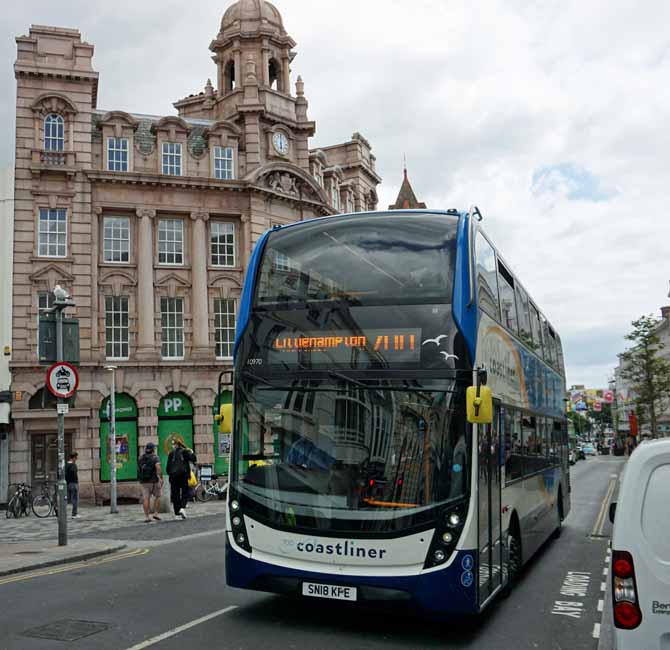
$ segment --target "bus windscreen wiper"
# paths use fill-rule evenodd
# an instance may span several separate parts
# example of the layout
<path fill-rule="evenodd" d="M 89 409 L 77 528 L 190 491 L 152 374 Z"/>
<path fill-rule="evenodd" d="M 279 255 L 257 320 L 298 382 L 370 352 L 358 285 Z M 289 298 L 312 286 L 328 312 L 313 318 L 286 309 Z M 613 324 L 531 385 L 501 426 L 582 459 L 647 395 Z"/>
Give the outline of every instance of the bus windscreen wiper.
<path fill-rule="evenodd" d="M 329 376 L 358 386 L 364 388 L 368 389 L 369 386 L 355 379 L 349 377 L 343 374 L 329 369 L 328 374 Z"/>
<path fill-rule="evenodd" d="M 274 388 L 275 386 L 269 381 L 263 378 L 248 370 L 245 370 L 241 373 L 243 377 L 251 379 L 251 380 Z"/>

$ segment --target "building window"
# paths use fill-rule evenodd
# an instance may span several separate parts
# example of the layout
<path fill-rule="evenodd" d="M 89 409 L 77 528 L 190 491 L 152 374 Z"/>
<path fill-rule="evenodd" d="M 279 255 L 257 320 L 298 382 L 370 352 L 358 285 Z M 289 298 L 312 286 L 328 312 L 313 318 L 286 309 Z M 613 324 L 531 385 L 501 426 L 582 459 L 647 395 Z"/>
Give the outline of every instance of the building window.
<path fill-rule="evenodd" d="M 169 220 L 160 220 L 158 232 L 159 260 L 159 264 L 174 265 L 183 265 L 183 221 L 179 219 L 171 219 Z"/>
<path fill-rule="evenodd" d="M 39 215 L 39 256 L 46 257 L 66 257 L 67 253 L 67 232 L 66 209 L 60 209 L 40 208 Z"/>
<path fill-rule="evenodd" d="M 233 152 L 233 147 L 222 147 L 218 146 L 214 148 L 214 162 L 215 178 L 222 180 L 230 180 L 234 179 Z"/>
<path fill-rule="evenodd" d="M 184 355 L 184 335 L 183 312 L 183 298 L 175 298 L 161 297 L 161 312 L 162 342 L 161 353 L 163 358 L 183 359 Z"/>
<path fill-rule="evenodd" d="M 104 261 L 112 263 L 129 263 L 129 248 L 130 228 L 129 219 L 125 217 L 104 217 Z"/>
<path fill-rule="evenodd" d="M 64 151 L 64 120 L 62 116 L 55 114 L 49 114 L 44 121 L 44 149 L 47 151 Z"/>
<path fill-rule="evenodd" d="M 129 320 L 128 297 L 124 296 L 105 296 L 105 303 L 106 358 L 110 359 L 128 359 L 129 353 Z"/>
<path fill-rule="evenodd" d="M 129 171 L 129 140 L 125 138 L 108 138 L 107 142 L 108 144 L 108 171 L 126 172 Z"/>
<path fill-rule="evenodd" d="M 182 145 L 179 143 L 163 143 L 162 148 L 162 172 L 167 175 L 182 176 Z"/>
<path fill-rule="evenodd" d="M 332 204 L 336 211 L 340 209 L 339 190 L 334 182 L 331 187 L 331 196 Z"/>
<path fill-rule="evenodd" d="M 214 303 L 215 311 L 215 328 L 216 354 L 217 358 L 232 358 L 235 338 L 235 301 L 231 299 L 215 299 Z"/>
<path fill-rule="evenodd" d="M 354 212 L 354 204 L 353 195 L 351 192 L 347 192 L 346 199 L 346 210 L 349 214 Z"/>
<path fill-rule="evenodd" d="M 225 222 L 212 222 L 210 238 L 211 244 L 211 262 L 213 266 L 231 267 L 235 267 L 235 227 L 233 223 Z"/>
<path fill-rule="evenodd" d="M 46 311 L 52 308 L 54 303 L 54 296 L 53 292 L 47 291 L 43 292 L 38 292 L 38 317 L 41 316 L 46 315 Z"/>

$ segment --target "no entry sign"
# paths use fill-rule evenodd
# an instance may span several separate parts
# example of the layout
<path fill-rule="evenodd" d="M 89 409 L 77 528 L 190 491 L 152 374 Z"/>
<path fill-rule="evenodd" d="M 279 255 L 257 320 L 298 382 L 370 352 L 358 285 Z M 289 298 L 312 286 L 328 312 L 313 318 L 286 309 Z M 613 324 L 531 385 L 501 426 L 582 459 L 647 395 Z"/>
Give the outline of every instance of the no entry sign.
<path fill-rule="evenodd" d="M 50 392 L 55 396 L 61 398 L 70 398 L 76 391 L 79 384 L 79 378 L 75 367 L 68 363 L 64 362 L 59 362 L 49 367 L 47 371 L 46 384 Z"/>

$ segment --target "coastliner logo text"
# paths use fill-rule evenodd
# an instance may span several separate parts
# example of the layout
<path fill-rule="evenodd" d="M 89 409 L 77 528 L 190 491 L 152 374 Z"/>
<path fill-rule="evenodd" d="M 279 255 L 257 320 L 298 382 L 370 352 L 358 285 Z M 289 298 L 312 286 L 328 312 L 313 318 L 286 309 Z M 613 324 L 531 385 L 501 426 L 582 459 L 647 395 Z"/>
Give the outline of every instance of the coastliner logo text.
<path fill-rule="evenodd" d="M 355 542 L 350 540 L 333 544 L 324 544 L 316 542 L 297 542 L 295 546 L 296 550 L 301 553 L 333 556 L 342 557 L 350 557 L 370 559 L 382 559 L 387 552 L 387 549 L 379 548 L 369 548 L 357 546 Z"/>

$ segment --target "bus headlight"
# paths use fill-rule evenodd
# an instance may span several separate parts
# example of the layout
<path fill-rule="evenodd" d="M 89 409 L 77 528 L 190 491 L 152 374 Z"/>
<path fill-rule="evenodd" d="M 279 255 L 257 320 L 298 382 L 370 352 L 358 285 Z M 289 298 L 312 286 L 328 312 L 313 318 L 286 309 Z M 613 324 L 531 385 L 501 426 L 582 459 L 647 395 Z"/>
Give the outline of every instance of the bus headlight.
<path fill-rule="evenodd" d="M 242 521 L 240 517 L 238 516 L 234 516 L 232 519 L 232 523 L 234 527 L 238 527 L 241 525 Z"/>
<path fill-rule="evenodd" d="M 454 528 L 459 526 L 461 522 L 461 518 L 457 512 L 453 512 L 448 515 L 447 519 L 447 523 L 450 527 Z"/>
<path fill-rule="evenodd" d="M 244 545 L 246 542 L 246 537 L 243 533 L 239 533 L 236 538 L 236 541 L 239 543 L 237 544 Z"/>
<path fill-rule="evenodd" d="M 448 531 L 442 534 L 442 540 L 445 544 L 449 545 L 453 542 L 454 538 L 453 534 Z"/>
<path fill-rule="evenodd" d="M 434 552 L 433 556 L 434 562 L 438 564 L 444 562 L 446 558 L 446 556 L 445 552 L 439 549 Z"/>
<path fill-rule="evenodd" d="M 230 506 L 232 511 L 236 512 L 239 511 L 240 507 L 240 505 L 238 501 L 236 500 L 232 500 Z"/>

